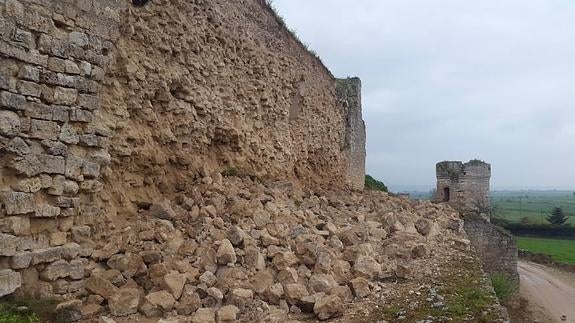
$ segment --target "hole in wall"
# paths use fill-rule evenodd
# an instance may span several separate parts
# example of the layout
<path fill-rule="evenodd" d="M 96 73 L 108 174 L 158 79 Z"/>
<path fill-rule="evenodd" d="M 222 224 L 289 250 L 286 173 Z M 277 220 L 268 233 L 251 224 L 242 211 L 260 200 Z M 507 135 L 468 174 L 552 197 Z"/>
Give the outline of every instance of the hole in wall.
<path fill-rule="evenodd" d="M 140 6 L 138 7 L 144 6 L 147 2 L 148 4 L 149 0 L 132 0 L 132 4 L 135 6 Z"/>

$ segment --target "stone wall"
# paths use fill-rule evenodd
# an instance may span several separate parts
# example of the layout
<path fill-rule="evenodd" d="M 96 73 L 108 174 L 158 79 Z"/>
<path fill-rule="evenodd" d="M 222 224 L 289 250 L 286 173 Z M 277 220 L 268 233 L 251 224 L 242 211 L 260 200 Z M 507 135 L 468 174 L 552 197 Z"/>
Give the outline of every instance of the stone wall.
<path fill-rule="evenodd" d="M 477 160 L 473 160 L 466 163 L 458 161 L 447 161 L 441 162 L 436 165 L 437 186 L 436 200 L 440 202 L 448 202 L 459 210 L 480 209 L 487 209 L 489 205 L 490 179 L 491 173 L 491 165 Z"/>
<path fill-rule="evenodd" d="M 143 7 L 133 7 L 128 0 L 0 0 L 0 247 L 0 296 L 11 293 L 17 288 L 39 296 L 74 295 L 83 292 L 84 272 L 94 249 L 101 247 L 97 235 L 111 227 L 128 224 L 139 208 L 180 192 L 193 190 L 193 182 L 207 173 L 232 169 L 248 176 L 295 179 L 309 185 L 363 188 L 365 130 L 361 116 L 360 84 L 358 79 L 338 83 L 317 57 L 311 54 L 286 28 L 263 0 L 234 1 L 214 0 L 176 1 L 156 0 Z"/>
<path fill-rule="evenodd" d="M 359 189 L 363 189 L 365 179 L 366 139 L 366 133 L 365 124 L 362 117 L 361 92 L 361 82 L 359 78 L 348 78 L 337 80 L 337 95 L 346 111 L 346 128 L 344 148 L 343 150 L 348 153 L 348 171 L 347 178 L 349 186 Z"/>
<path fill-rule="evenodd" d="M 465 219 L 464 227 L 474 249 L 480 256 L 484 270 L 490 274 L 501 273 L 506 275 L 517 284 L 519 283 L 519 278 L 517 270 L 517 257 L 518 251 L 515 239 L 511 234 L 496 226 L 481 217 L 469 217 Z"/>
<path fill-rule="evenodd" d="M 105 145 L 110 131 L 93 121 L 100 108 L 99 95 L 109 55 L 118 36 L 119 12 L 125 8 L 125 1 L 83 1 L 1 0 L 0 5 L 0 166 L 0 200 L 2 204 L 0 211 L 0 286 L 0 296 L 13 292 L 21 283 L 27 292 L 43 296 L 78 293 L 82 289 L 86 259 L 90 254 L 90 249 L 73 242 L 88 234 L 91 228 L 79 226 L 81 217 L 95 216 L 97 212 L 92 202 L 103 186 L 100 177 L 100 169 L 110 161 Z"/>

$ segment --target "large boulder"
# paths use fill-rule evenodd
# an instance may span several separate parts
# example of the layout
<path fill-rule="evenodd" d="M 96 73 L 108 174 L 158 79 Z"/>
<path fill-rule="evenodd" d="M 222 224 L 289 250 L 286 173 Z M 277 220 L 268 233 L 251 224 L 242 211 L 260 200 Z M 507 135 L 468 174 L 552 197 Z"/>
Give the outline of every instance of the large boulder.
<path fill-rule="evenodd" d="M 108 303 L 111 314 L 115 316 L 125 316 L 133 314 L 138 311 L 138 307 L 140 303 L 140 290 L 133 288 L 123 288 L 116 293 L 108 299 Z"/>
<path fill-rule="evenodd" d="M 353 267 L 353 270 L 356 276 L 363 277 L 372 280 L 380 275 L 381 271 L 381 266 L 376 260 L 371 257 L 367 256 L 358 256 L 358 257 Z"/>
<path fill-rule="evenodd" d="M 226 239 L 222 240 L 218 249 L 216 253 L 217 262 L 224 265 L 227 264 L 233 264 L 236 262 L 237 258 L 232 244 L 229 239 Z"/>
<path fill-rule="evenodd" d="M 325 320 L 342 315 L 343 311 L 343 303 L 339 297 L 334 295 L 326 295 L 316 302 L 313 309 L 319 320 Z"/>

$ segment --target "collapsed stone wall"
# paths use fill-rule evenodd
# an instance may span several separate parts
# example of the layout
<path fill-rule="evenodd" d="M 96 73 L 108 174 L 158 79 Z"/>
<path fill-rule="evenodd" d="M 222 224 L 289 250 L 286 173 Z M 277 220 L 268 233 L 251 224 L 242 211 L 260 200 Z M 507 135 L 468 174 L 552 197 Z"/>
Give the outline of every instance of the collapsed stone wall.
<path fill-rule="evenodd" d="M 490 274 L 504 274 L 514 282 L 518 287 L 519 277 L 517 270 L 517 260 L 518 250 L 515 239 L 511 234 L 492 224 L 482 217 L 470 217 L 465 219 L 464 223 L 464 227 L 473 247 L 481 258 L 482 264 L 485 271 Z"/>
<path fill-rule="evenodd" d="M 154 1 L 143 7 L 132 7 L 128 0 L 0 0 L 0 215 L 0 297 L 20 287 L 39 296 L 74 295 L 83 292 L 84 268 L 96 244 L 98 232 L 129 223 L 138 210 L 160 199 L 191 190 L 195 180 L 226 169 L 256 177 L 295 179 L 309 185 L 362 188 L 364 160 L 365 130 L 361 116 L 360 86 L 357 79 L 336 82 L 331 73 L 292 36 L 263 1 L 205 1 Z"/>
<path fill-rule="evenodd" d="M 337 82 L 317 58 L 309 53 L 287 30 L 264 2 L 265 1 L 155 1 L 142 8 L 130 9 L 123 24 L 127 26 L 120 37 L 103 94 L 103 122 L 113 130 L 110 151 L 113 162 L 109 193 L 114 209 L 121 216 L 135 214 L 137 204 L 146 203 L 158 196 L 170 196 L 190 189 L 191 178 L 200 178 L 215 170 L 229 169 L 261 178 L 286 178 L 299 180 L 310 185 L 363 188 L 363 161 L 354 160 L 365 155 L 365 142 L 358 86 L 355 91 L 337 92 Z"/>

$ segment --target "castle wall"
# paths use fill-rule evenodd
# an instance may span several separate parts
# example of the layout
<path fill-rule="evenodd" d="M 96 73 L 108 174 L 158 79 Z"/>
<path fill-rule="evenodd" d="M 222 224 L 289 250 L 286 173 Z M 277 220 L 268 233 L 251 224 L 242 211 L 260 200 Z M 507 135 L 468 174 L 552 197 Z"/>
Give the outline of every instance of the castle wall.
<path fill-rule="evenodd" d="M 96 237 L 108 227 L 128 223 L 140 206 L 193 189 L 193 182 L 207 173 L 233 168 L 248 176 L 293 179 L 308 185 L 363 188 L 365 129 L 362 121 L 359 80 L 351 79 L 341 92 L 331 73 L 291 35 L 263 0 L 236 1 L 218 0 L 210 1 L 156 0 L 136 9 L 128 0 L 0 0 L 0 255 L 0 296 L 11 293 L 17 288 L 41 296 L 78 294 L 83 292 L 84 268 L 98 245 Z"/>
<path fill-rule="evenodd" d="M 517 270 L 517 255 L 518 251 L 515 239 L 511 234 L 496 226 L 481 217 L 470 217 L 465 219 L 464 223 L 464 227 L 474 249 L 480 256 L 484 270 L 490 274 L 504 274 L 518 285 L 519 283 L 519 276 Z"/>
<path fill-rule="evenodd" d="M 491 167 L 489 164 L 477 161 L 472 161 L 465 163 L 454 161 L 449 161 L 436 164 L 437 186 L 437 201 L 448 201 L 457 208 L 462 209 L 476 209 L 479 205 L 482 208 L 488 207 L 489 201 Z M 449 194 L 449 198 L 445 197 L 447 192 L 446 188 L 448 188 Z"/>
<path fill-rule="evenodd" d="M 357 189 L 364 189 L 365 173 L 366 145 L 366 131 L 365 124 L 362 117 L 361 92 L 361 82 L 359 78 L 338 79 L 336 92 L 340 103 L 346 110 L 346 128 L 344 149 L 348 154 L 348 168 L 347 181 L 350 186 Z"/>
<path fill-rule="evenodd" d="M 105 126 L 94 121 L 100 109 L 101 101 L 99 96 L 111 52 L 119 35 L 120 12 L 126 8 L 126 1 L 88 1 L 2 0 L 0 4 L 0 166 L 0 233 L 0 269 L 3 273 L 0 282 L 0 296 L 10 293 L 22 285 L 22 290 L 41 296 L 81 293 L 82 289 L 85 263 L 91 252 L 89 245 L 80 246 L 76 241 L 89 234 L 91 228 L 80 226 L 82 218 L 98 217 L 102 212 L 93 202 L 103 187 L 101 172 L 108 162 L 107 143 L 110 132 Z"/>

